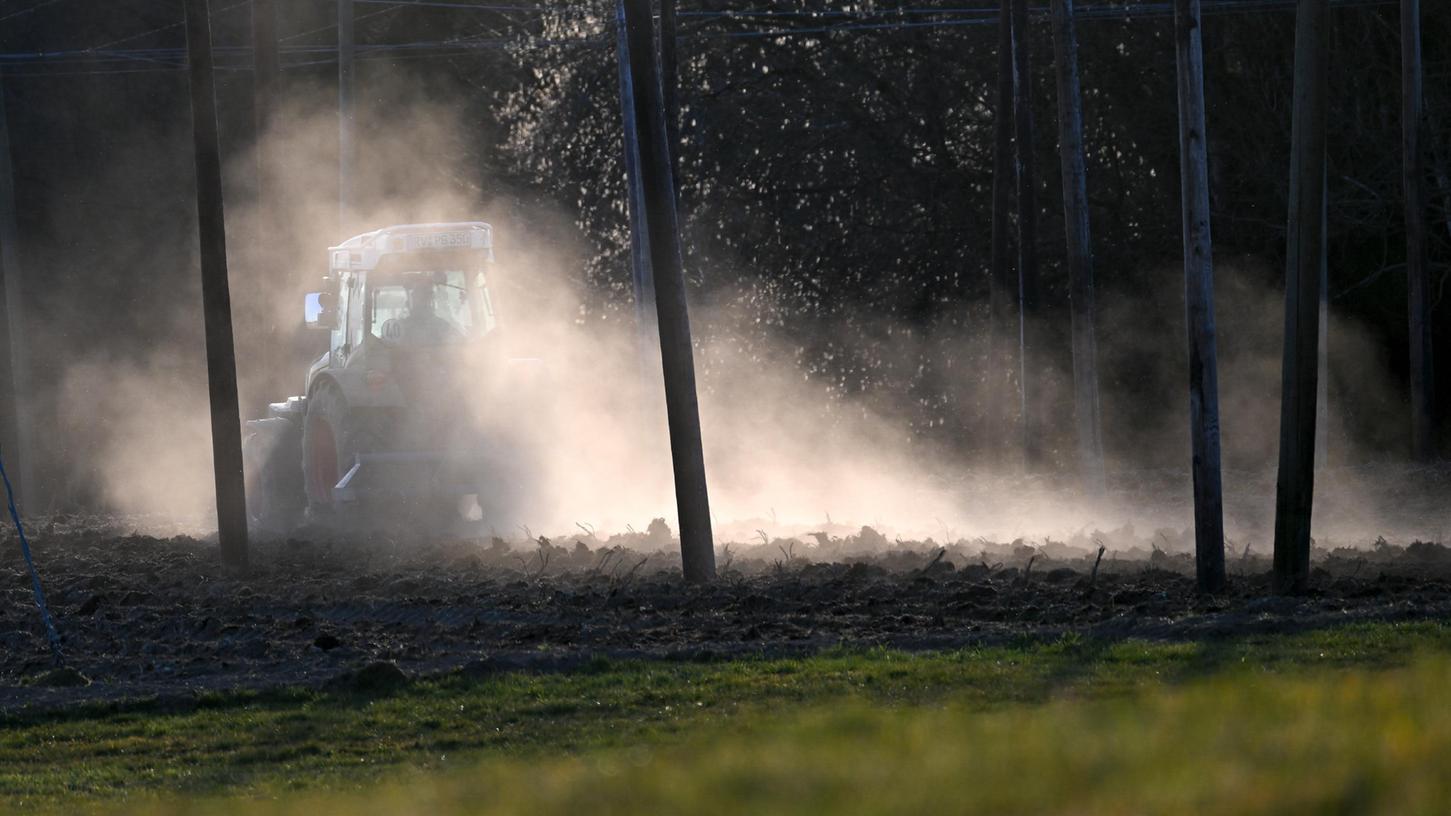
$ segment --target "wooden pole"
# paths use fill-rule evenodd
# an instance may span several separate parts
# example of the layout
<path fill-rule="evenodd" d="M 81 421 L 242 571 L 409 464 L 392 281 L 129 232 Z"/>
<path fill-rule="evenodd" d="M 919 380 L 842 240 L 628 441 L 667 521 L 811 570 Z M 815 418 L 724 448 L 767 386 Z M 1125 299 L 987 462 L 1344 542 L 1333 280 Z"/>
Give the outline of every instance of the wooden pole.
<path fill-rule="evenodd" d="M 1225 576 L 1216 339 L 1209 184 L 1208 175 L 1200 0 L 1175 0 L 1175 13 L 1186 305 L 1189 359 L 1189 393 L 1196 550 L 1197 585 L 1201 592 L 1218 593 L 1225 587 Z"/>
<path fill-rule="evenodd" d="M 353 0 L 337 0 L 338 26 L 339 152 L 339 240 L 345 239 L 354 227 L 355 207 L 353 176 L 356 164 L 355 124 L 354 105 L 355 21 Z"/>
<path fill-rule="evenodd" d="M 1282 376 L 1282 402 L 1274 551 L 1275 588 L 1280 593 L 1301 593 L 1308 586 L 1317 412 L 1320 285 L 1322 268 L 1326 143 L 1328 38 L 1327 0 L 1300 0 L 1297 10 L 1288 228 L 1284 353 Z"/>
<path fill-rule="evenodd" d="M 631 250 L 631 268 L 636 311 L 636 323 L 642 376 L 654 377 L 652 346 L 658 342 L 653 308 L 655 297 L 644 218 L 644 194 L 639 165 L 639 129 L 635 111 L 626 29 L 623 23 L 623 10 L 621 6 L 617 10 L 617 54 L 622 104 L 622 126 Z"/>
<path fill-rule="evenodd" d="M 675 0 L 660 0 L 660 26 L 659 37 L 661 80 L 667 131 L 670 149 L 675 197 L 679 205 L 681 179 L 680 166 L 680 151 L 682 146 L 680 138 L 680 123 L 677 4 Z"/>
<path fill-rule="evenodd" d="M 1018 280 L 1020 319 L 1019 365 L 1022 437 L 1025 465 L 1030 470 L 1040 469 L 1044 463 L 1043 440 L 1044 436 L 1043 408 L 1040 404 L 1041 360 L 1039 314 L 1039 287 L 1036 248 L 1037 232 L 1036 177 L 1033 149 L 1034 137 L 1031 85 L 1031 56 L 1029 46 L 1027 0 L 1012 0 L 1012 26 L 1015 84 L 1015 110 L 1018 231 Z"/>
<path fill-rule="evenodd" d="M 259 170 L 259 199 L 263 198 L 263 187 L 268 180 L 267 173 L 270 169 L 265 138 L 274 110 L 280 70 L 279 50 L 275 29 L 276 12 L 273 0 L 252 0 L 253 80 L 254 121 L 256 133 L 256 147 Z"/>
<path fill-rule="evenodd" d="M 1000 0 L 999 22 L 998 81 L 994 128 L 995 133 L 991 246 L 992 257 L 989 284 L 989 345 L 991 378 L 988 383 L 988 432 L 995 445 L 1014 437 L 1009 397 L 1014 389 L 1015 343 L 1008 339 L 1014 334 L 1019 318 L 1014 309 L 1016 298 L 1010 212 L 1016 169 L 1013 151 L 1014 104 L 1015 94 L 1011 0 Z M 998 448 L 1005 465 L 1009 455 L 1005 448 Z"/>
<path fill-rule="evenodd" d="M 1425 166 L 1421 142 L 1424 127 L 1422 49 L 1420 0 L 1401 0 L 1402 79 L 1403 177 L 1407 242 L 1407 261 L 1412 419 L 1412 454 L 1417 461 L 1429 461 L 1433 454 L 1433 400 L 1434 390 L 1427 233 L 1426 223 Z"/>
<path fill-rule="evenodd" d="M 626 31 L 635 117 L 639 125 L 640 172 L 644 194 L 644 217 L 654 278 L 658 325 L 680 531 L 684 577 L 688 583 L 703 583 L 715 578 L 715 563 L 685 283 L 673 189 L 670 150 L 652 30 L 650 0 L 622 0 L 621 18 Z"/>
<path fill-rule="evenodd" d="M 255 237 L 248 252 L 253 279 L 267 291 L 290 291 L 283 276 L 290 266 L 280 255 L 278 244 L 281 223 L 278 208 L 281 203 L 271 186 L 282 177 L 268 137 L 275 110 L 280 71 L 279 45 L 276 33 L 276 12 L 274 0 L 252 0 L 252 10 L 254 146 L 257 184 L 251 228 Z M 265 340 L 252 351 L 254 369 L 271 373 L 287 371 L 289 367 L 284 343 L 280 337 L 274 310 L 268 309 L 261 334 Z M 248 411 L 264 412 L 268 398 L 264 397 L 247 407 Z"/>
<path fill-rule="evenodd" d="M 245 567 L 248 550 L 240 419 L 227 265 L 221 167 L 215 103 L 213 65 L 208 0 L 185 0 L 185 12 L 195 156 L 198 222 L 215 481 L 220 545 L 223 561 L 234 567 Z"/>
<path fill-rule="evenodd" d="M 1317 418 L 1315 444 L 1315 466 L 1317 470 L 1325 467 L 1328 460 L 1329 403 L 1328 398 L 1329 369 L 1328 352 L 1329 305 L 1328 236 L 1328 204 L 1329 194 L 1328 165 L 1323 169 L 1325 194 L 1322 198 L 1320 293 L 1319 303 L 1317 387 Z"/>
<path fill-rule="evenodd" d="M 1061 175 L 1062 175 L 1072 322 L 1072 349 L 1077 439 L 1082 483 L 1089 494 L 1101 494 L 1105 488 L 1097 365 L 1094 271 L 1084 149 L 1083 117 L 1073 0 L 1053 0 L 1052 7 L 1057 86 Z"/>
<path fill-rule="evenodd" d="M 7 446 L 2 451 L 17 494 L 17 506 L 23 507 L 25 498 L 34 498 L 35 488 L 33 460 L 29 342 L 22 271 L 20 261 L 13 158 L 5 106 L 5 85 L 0 77 L 0 273 L 3 277 L 4 312 L 6 321 L 9 371 L 9 401 L 13 419 L 8 430 Z"/>

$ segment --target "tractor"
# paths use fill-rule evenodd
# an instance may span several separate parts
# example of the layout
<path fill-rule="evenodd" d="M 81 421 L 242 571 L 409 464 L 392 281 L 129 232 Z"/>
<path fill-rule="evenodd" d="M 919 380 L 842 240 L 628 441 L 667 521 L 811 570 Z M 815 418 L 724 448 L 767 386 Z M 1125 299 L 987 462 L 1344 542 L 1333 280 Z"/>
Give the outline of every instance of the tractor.
<path fill-rule="evenodd" d="M 309 329 L 329 333 L 328 349 L 307 368 L 303 394 L 269 405 L 266 417 L 246 422 L 243 438 L 250 525 L 258 534 L 285 535 L 303 523 L 354 530 L 399 525 L 426 532 L 507 529 L 523 510 L 528 491 L 528 432 L 518 420 L 538 417 L 526 404 L 542 387 L 539 360 L 509 357 L 502 345 L 490 289 L 494 258 L 491 226 L 483 222 L 397 225 L 356 236 L 329 250 L 330 263 L 321 291 L 305 295 L 304 322 Z"/>

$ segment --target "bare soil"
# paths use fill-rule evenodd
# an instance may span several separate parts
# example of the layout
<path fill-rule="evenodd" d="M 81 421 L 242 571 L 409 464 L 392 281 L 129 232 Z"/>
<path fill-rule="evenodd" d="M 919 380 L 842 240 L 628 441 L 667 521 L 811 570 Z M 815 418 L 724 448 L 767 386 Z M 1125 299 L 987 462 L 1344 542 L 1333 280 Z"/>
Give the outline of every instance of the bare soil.
<path fill-rule="evenodd" d="M 1313 589 L 1303 598 L 1270 595 L 1267 559 L 1251 553 L 1231 556 L 1231 589 L 1216 598 L 1195 593 L 1190 556 L 1150 547 L 1106 554 L 1095 570 L 1096 552 L 1060 544 L 888 542 L 868 529 L 845 537 L 820 536 L 817 543 L 776 540 L 721 551 L 721 580 L 706 587 L 685 587 L 665 530 L 601 541 L 585 535 L 548 542 L 361 543 L 292 541 L 254 544 L 250 570 L 236 573 L 221 566 L 215 541 L 116 535 L 92 524 L 61 521 L 39 529 L 32 544 L 64 644 L 66 671 L 55 671 L 14 539 L 4 541 L 0 583 L 0 713 L 19 713 L 100 701 L 192 699 L 208 691 L 324 685 L 368 665 L 390 662 L 412 677 L 440 673 L 567 669 L 600 656 L 690 659 L 809 653 L 841 645 L 924 649 L 1061 637 L 1186 639 L 1331 626 L 1351 621 L 1444 618 L 1451 614 L 1451 550 L 1436 543 L 1316 552 Z"/>

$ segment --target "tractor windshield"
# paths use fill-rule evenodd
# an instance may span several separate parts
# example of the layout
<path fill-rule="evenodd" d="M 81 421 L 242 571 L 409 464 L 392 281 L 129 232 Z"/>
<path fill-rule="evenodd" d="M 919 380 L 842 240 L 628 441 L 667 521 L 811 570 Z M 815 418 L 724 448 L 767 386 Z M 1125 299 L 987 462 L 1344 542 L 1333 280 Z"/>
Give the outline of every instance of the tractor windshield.
<path fill-rule="evenodd" d="M 478 269 L 456 268 L 451 269 L 401 270 L 376 273 L 369 285 L 369 329 L 374 336 L 387 342 L 411 345 L 439 345 L 462 341 L 488 333 L 496 326 L 483 271 Z"/>

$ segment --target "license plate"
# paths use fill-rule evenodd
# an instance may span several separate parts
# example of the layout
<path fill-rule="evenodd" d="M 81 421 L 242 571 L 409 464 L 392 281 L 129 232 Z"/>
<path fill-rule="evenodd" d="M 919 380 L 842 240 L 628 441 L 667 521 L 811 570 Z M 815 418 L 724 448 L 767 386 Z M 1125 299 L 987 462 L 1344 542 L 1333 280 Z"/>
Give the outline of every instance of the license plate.
<path fill-rule="evenodd" d="M 420 234 L 407 236 L 407 250 L 432 249 L 467 248 L 471 246 L 470 232 L 450 232 L 448 233 Z"/>

